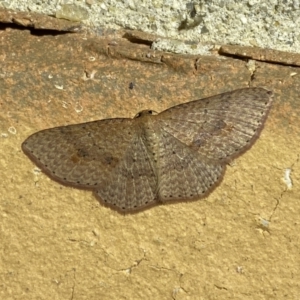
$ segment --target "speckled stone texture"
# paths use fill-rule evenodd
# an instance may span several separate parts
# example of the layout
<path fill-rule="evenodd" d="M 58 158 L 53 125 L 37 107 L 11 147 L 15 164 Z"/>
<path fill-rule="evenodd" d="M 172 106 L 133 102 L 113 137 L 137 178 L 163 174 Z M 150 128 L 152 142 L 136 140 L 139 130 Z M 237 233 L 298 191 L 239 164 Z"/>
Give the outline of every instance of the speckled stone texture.
<path fill-rule="evenodd" d="M 0 168 L 1 172 L 0 191 L 0 299 L 7 299 L 253 299 L 297 299 L 300 288 L 299 220 L 300 210 L 299 146 L 300 142 L 299 109 L 300 82 L 298 68 L 256 61 L 248 62 L 237 57 L 206 56 L 184 56 L 152 51 L 149 44 L 132 42 L 117 33 L 92 36 L 76 33 L 57 34 L 12 27 L 2 25 L 0 32 Z M 248 86 L 261 86 L 273 91 L 275 95 L 274 105 L 260 138 L 248 152 L 228 166 L 223 182 L 209 197 L 199 201 L 155 207 L 137 214 L 125 216 L 100 205 L 91 193 L 62 186 L 40 173 L 21 150 L 21 144 L 30 134 L 46 128 L 114 117 L 133 117 L 137 111 L 150 108 L 159 111 L 183 102 Z M 134 89 L 129 88 L 130 82 L 134 82 Z"/>

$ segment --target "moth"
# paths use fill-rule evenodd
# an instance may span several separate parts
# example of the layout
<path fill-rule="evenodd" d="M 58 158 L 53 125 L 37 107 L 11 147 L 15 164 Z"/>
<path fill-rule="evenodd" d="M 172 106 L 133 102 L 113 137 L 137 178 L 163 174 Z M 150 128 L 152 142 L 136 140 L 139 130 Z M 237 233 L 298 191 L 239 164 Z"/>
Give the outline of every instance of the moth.
<path fill-rule="evenodd" d="M 179 200 L 199 199 L 208 195 L 221 181 L 228 163 L 251 147 L 258 137 L 266 120 L 273 101 L 272 92 L 262 88 L 244 88 L 206 98 L 177 105 L 159 113 L 152 110 L 143 110 L 133 118 L 115 118 L 42 130 L 28 137 L 22 144 L 23 151 L 44 173 L 61 184 L 93 191 L 100 202 L 120 212 L 131 212 L 147 208 L 156 204 Z"/>

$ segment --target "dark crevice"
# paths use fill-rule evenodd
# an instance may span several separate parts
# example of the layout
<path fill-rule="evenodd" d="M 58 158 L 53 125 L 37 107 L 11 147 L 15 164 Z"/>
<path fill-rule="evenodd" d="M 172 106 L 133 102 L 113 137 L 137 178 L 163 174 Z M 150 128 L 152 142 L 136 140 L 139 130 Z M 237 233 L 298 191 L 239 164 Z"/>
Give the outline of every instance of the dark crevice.
<path fill-rule="evenodd" d="M 26 26 L 19 25 L 15 23 L 0 23 L 0 32 L 1 30 L 5 30 L 8 28 L 13 29 L 17 29 L 22 31 L 27 30 L 29 30 L 32 35 L 37 36 L 57 36 L 66 34 L 70 33 L 74 33 L 77 32 L 70 28 L 70 30 L 62 31 L 57 30 L 53 29 L 37 29 L 30 25 Z"/>
<path fill-rule="evenodd" d="M 134 36 L 129 33 L 125 33 L 122 37 L 126 39 L 132 43 L 137 44 L 141 44 L 149 46 L 151 46 L 153 42 L 146 39 L 144 39 L 138 38 Z"/>
<path fill-rule="evenodd" d="M 299 66 L 295 64 L 291 64 L 280 62 L 272 61 L 265 59 L 266 60 L 261 60 L 254 58 L 250 56 L 244 56 L 232 54 L 221 52 L 223 51 L 219 50 L 218 53 L 221 56 L 228 57 L 233 59 L 240 60 L 247 62 L 248 60 L 259 61 L 264 62 L 269 64 L 285 66 L 296 67 L 300 68 L 299 67 Z"/>

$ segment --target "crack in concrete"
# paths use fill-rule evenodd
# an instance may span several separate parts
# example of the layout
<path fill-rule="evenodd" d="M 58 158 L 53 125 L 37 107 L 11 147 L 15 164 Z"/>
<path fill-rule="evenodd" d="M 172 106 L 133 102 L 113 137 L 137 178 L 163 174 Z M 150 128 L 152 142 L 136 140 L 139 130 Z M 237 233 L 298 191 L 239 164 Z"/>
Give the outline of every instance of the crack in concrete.
<path fill-rule="evenodd" d="M 71 296 L 70 300 L 73 300 L 74 298 L 75 289 L 76 283 L 76 270 L 74 267 L 73 269 L 74 275 L 73 273 L 74 279 L 72 289 Z"/>
<path fill-rule="evenodd" d="M 286 188 L 282 191 L 279 197 L 280 198 L 275 198 L 276 202 L 276 203 L 268 219 L 265 219 L 259 216 L 258 218 L 260 222 L 260 224 L 256 227 L 259 229 L 266 231 L 270 234 L 271 234 L 269 227 L 270 222 L 271 222 L 274 215 L 276 211 L 280 204 L 280 201 L 289 190 L 291 190 L 292 186 L 292 179 L 289 178 L 290 182 L 287 182 L 291 184 L 291 186 L 290 186 L 287 184 Z M 298 154 L 297 158 L 292 164 L 290 167 L 285 169 L 286 170 L 290 170 L 289 174 L 288 175 L 292 172 L 294 167 L 300 160 L 300 155 Z M 285 176 L 287 176 L 286 174 L 285 172 Z"/>

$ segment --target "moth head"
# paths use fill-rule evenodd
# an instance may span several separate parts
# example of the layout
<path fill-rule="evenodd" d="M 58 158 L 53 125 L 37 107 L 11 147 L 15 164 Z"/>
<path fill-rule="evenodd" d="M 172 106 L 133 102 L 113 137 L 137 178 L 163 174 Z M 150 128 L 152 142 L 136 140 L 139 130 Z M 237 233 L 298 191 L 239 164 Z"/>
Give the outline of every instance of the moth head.
<path fill-rule="evenodd" d="M 136 114 L 134 118 L 138 118 L 148 116 L 155 115 L 159 114 L 155 111 L 153 110 L 143 110 Z"/>

